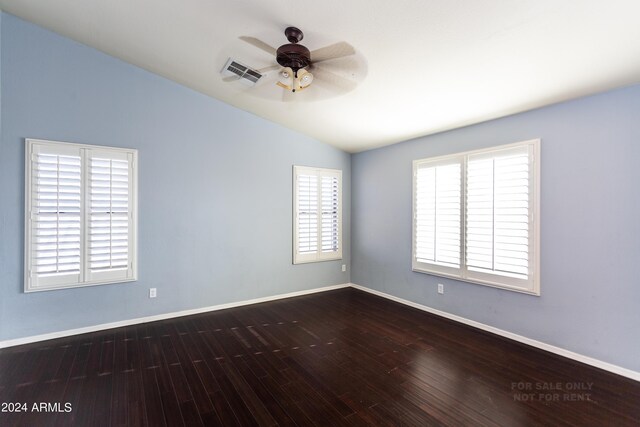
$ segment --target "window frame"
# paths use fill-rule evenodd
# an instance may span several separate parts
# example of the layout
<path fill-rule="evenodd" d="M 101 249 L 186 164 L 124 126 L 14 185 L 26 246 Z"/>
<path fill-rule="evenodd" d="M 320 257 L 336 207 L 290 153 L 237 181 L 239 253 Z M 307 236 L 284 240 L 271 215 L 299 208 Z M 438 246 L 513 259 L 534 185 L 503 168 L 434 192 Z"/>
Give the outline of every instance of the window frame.
<path fill-rule="evenodd" d="M 540 297 L 540 138 L 520 142 L 495 146 L 434 157 L 413 160 L 412 189 L 412 271 L 450 278 L 465 282 L 518 292 Z M 530 156 L 529 183 L 532 188 L 530 192 L 530 205 L 529 209 L 531 229 L 529 235 L 529 256 L 531 260 L 530 264 L 529 279 L 526 281 L 496 274 L 472 271 L 467 268 L 466 255 L 467 224 L 466 217 L 467 177 L 467 169 L 469 157 L 474 155 L 496 153 L 502 150 L 507 150 L 524 146 L 528 147 Z M 458 162 L 461 166 L 461 195 L 460 264 L 459 268 L 449 267 L 417 261 L 416 256 L 417 218 L 417 173 L 419 168 L 425 165 L 443 165 Z"/>
<path fill-rule="evenodd" d="M 138 250 L 137 246 L 138 236 L 138 150 L 134 149 L 74 143 L 59 141 L 25 138 L 25 211 L 24 270 L 24 292 L 27 293 L 129 282 L 138 281 Z M 39 285 L 37 280 L 32 280 L 32 270 L 36 270 L 33 261 L 35 246 L 32 240 L 33 224 L 35 217 L 33 210 L 33 164 L 34 150 L 36 146 L 54 147 L 52 151 L 59 153 L 75 151 L 80 153 L 81 160 L 80 173 L 81 177 L 80 198 L 80 272 L 75 276 L 79 276 L 77 281 L 70 282 L 68 277 L 61 275 L 57 279 L 48 280 L 51 284 Z M 89 180 L 89 164 L 91 154 L 115 154 L 114 158 L 125 156 L 131 159 L 129 183 L 130 195 L 130 216 L 128 237 L 129 263 L 127 278 L 118 277 L 114 271 L 98 272 L 91 273 L 89 257 L 89 216 L 88 212 L 90 200 Z M 99 277 L 92 280 L 88 279 L 92 274 Z"/>
<path fill-rule="evenodd" d="M 325 168 L 293 165 L 293 234 L 292 261 L 294 265 L 301 264 L 319 262 L 339 260 L 343 259 L 343 224 L 342 207 L 343 203 L 342 198 L 342 170 Z M 338 181 L 338 251 L 322 252 L 321 230 L 322 216 L 318 216 L 318 247 L 315 253 L 302 254 L 298 252 L 299 245 L 298 214 L 298 202 L 297 198 L 298 190 L 298 174 L 312 175 L 319 178 L 318 184 L 320 185 L 321 179 L 324 176 L 337 177 Z M 321 192 L 317 193 L 318 203 L 318 210 L 321 211 Z"/>

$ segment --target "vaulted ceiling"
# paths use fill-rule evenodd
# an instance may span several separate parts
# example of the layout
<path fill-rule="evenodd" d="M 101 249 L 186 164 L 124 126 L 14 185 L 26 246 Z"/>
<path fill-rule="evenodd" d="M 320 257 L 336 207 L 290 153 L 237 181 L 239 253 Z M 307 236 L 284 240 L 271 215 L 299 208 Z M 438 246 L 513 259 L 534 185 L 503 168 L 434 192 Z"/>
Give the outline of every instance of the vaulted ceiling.
<path fill-rule="evenodd" d="M 238 0 L 230 1 L 200 0 L 0 0 L 3 10 L 259 116 L 353 153 L 626 85 L 640 82 L 640 2 L 636 0 L 363 0 L 341 1 Z M 311 50 L 344 40 L 354 47 L 357 54 L 345 59 L 335 73 L 358 83 L 355 89 L 336 97 L 317 96 L 323 87 L 313 85 L 284 103 L 278 91 L 270 87 L 260 92 L 236 82 L 225 82 L 219 73 L 229 56 L 255 69 L 274 64 L 272 56 L 240 40 L 240 36 L 256 37 L 276 47 L 286 42 L 283 30 L 293 24 L 305 32 L 304 44 Z"/>

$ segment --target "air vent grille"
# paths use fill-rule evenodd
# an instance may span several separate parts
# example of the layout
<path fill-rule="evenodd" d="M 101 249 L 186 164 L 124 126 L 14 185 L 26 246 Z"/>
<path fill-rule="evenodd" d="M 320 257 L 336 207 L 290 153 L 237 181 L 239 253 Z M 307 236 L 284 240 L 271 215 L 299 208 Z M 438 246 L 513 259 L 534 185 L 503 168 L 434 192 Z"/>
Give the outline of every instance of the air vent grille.
<path fill-rule="evenodd" d="M 249 70 L 251 69 L 247 70 L 244 76 L 246 78 L 254 82 L 254 83 L 258 81 L 262 76 L 261 74 L 253 70 Z"/>
<path fill-rule="evenodd" d="M 244 66 L 234 61 L 231 61 L 231 64 L 226 68 L 233 73 L 239 75 L 237 76 L 241 76 L 247 71 L 247 67 Z"/>
<path fill-rule="evenodd" d="M 252 86 L 256 84 L 262 76 L 259 72 L 248 67 L 230 58 L 229 59 L 223 68 L 221 72 L 222 76 L 231 76 L 238 77 L 239 81 L 247 85 Z"/>

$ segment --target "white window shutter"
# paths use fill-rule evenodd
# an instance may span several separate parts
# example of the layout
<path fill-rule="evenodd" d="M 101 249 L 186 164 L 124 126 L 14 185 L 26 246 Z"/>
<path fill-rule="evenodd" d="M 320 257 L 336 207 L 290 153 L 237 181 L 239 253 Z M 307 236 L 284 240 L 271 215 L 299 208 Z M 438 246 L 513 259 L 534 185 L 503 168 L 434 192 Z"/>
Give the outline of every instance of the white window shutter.
<path fill-rule="evenodd" d="M 414 208 L 412 266 L 413 270 L 536 295 L 540 294 L 539 254 L 540 250 L 540 217 L 539 212 L 540 182 L 540 140 L 532 140 L 497 147 L 414 161 Z"/>
<path fill-rule="evenodd" d="M 530 202 L 530 155 L 528 145 L 515 148 L 469 156 L 467 170 L 467 264 L 470 271 L 495 274 L 525 280 L 529 278 L 530 226 L 531 215 Z"/>
<path fill-rule="evenodd" d="M 131 176 L 132 156 L 128 153 L 91 150 L 88 155 L 87 220 L 87 230 L 88 280 L 107 280 L 126 279 L 132 276 L 132 215 L 133 193 Z"/>
<path fill-rule="evenodd" d="M 443 272 L 460 269 L 461 239 L 461 159 L 453 162 L 425 164 L 418 167 L 416 171 L 414 201 L 415 199 L 414 226 L 416 231 L 414 237 L 415 255 L 414 262 L 431 264 L 442 267 Z"/>
<path fill-rule="evenodd" d="M 28 224 L 27 237 L 30 249 L 27 254 L 27 281 L 34 289 L 66 283 L 79 283 L 81 279 L 81 222 L 82 218 L 81 191 L 81 180 L 82 174 L 80 149 L 70 147 L 52 150 L 45 146 L 36 145 L 31 149 L 30 162 L 31 175 L 30 180 L 31 189 L 30 214 L 27 218 Z"/>
<path fill-rule="evenodd" d="M 339 181 L 337 176 L 322 176 L 321 179 L 321 219 L 321 244 L 323 253 L 331 252 L 335 252 L 340 249 L 339 234 Z"/>
<path fill-rule="evenodd" d="M 297 253 L 301 255 L 314 254 L 318 252 L 318 240 L 317 236 L 318 222 L 318 202 L 317 197 L 318 177 L 310 174 L 299 174 L 297 177 L 297 190 L 296 194 L 297 212 L 296 224 L 298 232 L 297 247 L 296 246 Z"/>
<path fill-rule="evenodd" d="M 341 185 L 342 171 L 329 169 L 294 166 L 294 223 L 293 260 L 294 264 L 338 259 L 342 259 L 342 239 L 341 200 L 342 194 Z"/>
<path fill-rule="evenodd" d="M 25 210 L 25 291 L 30 292 L 136 280 L 136 229 L 137 215 L 135 160 L 137 156 L 136 150 L 31 139 L 26 139 Z"/>

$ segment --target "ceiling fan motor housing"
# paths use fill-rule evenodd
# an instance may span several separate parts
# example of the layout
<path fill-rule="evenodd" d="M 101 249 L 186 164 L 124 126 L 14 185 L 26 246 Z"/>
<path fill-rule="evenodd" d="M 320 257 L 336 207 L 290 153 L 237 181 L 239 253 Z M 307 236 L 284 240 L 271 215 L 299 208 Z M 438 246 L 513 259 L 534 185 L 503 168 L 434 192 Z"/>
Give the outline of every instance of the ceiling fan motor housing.
<path fill-rule="evenodd" d="M 277 63 L 285 67 L 290 67 L 295 72 L 310 65 L 311 62 L 309 49 L 302 45 L 298 44 L 303 38 L 303 34 L 302 31 L 295 27 L 289 27 L 285 30 L 285 34 L 290 43 L 281 46 L 277 49 L 276 56 Z"/>

